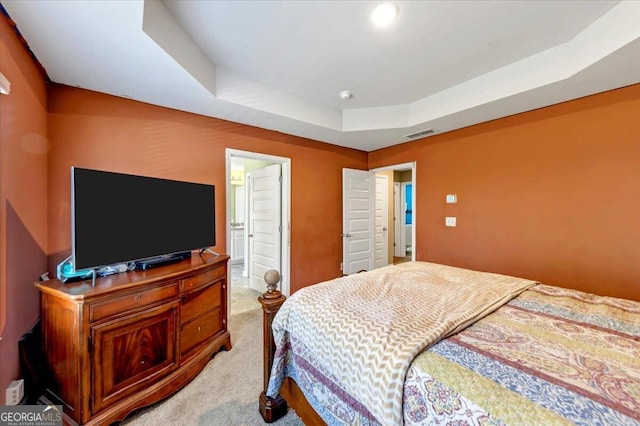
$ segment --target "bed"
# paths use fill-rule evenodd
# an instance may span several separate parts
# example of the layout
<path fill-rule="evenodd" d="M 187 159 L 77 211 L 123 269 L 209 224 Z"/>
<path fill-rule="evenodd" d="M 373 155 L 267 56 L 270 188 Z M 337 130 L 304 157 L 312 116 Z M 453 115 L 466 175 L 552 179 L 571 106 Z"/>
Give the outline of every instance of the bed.
<path fill-rule="evenodd" d="M 261 299 L 265 312 L 265 388 L 260 397 L 260 410 L 267 422 L 285 413 L 287 401 L 307 424 L 352 425 L 411 425 L 426 424 L 529 425 L 533 424 L 640 425 L 640 302 L 593 295 L 518 278 L 423 262 L 412 262 L 332 280 L 302 289 L 287 299 L 271 288 Z"/>

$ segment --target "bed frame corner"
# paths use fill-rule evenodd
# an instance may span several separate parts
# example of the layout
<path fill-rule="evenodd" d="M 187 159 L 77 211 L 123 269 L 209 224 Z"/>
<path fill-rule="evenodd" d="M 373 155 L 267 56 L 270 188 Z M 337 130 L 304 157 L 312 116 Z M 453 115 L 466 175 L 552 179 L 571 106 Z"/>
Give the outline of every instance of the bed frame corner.
<path fill-rule="evenodd" d="M 286 298 L 272 283 L 267 283 L 267 291 L 257 298 L 263 308 L 263 390 L 260 394 L 259 399 L 259 411 L 265 422 L 271 423 L 283 417 L 287 412 L 288 407 L 286 401 L 279 395 L 273 398 L 266 395 L 268 385 L 276 348 L 272 330 L 272 323 L 276 314 L 286 299 Z"/>

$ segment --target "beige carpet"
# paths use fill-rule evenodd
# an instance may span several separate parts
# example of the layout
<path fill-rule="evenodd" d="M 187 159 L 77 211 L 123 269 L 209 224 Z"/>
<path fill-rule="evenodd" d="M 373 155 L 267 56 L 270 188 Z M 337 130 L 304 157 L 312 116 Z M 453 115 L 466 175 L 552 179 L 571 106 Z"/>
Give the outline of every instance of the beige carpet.
<path fill-rule="evenodd" d="M 148 408 L 143 409 L 130 416 L 121 424 L 126 426 L 195 425 L 221 425 L 238 426 L 261 425 L 266 424 L 258 412 L 258 397 L 262 387 L 262 309 L 255 309 L 231 316 L 229 322 L 233 348 L 230 352 L 220 351 L 193 381 L 173 396 Z M 293 410 L 289 410 L 288 414 L 280 420 L 271 424 L 282 426 L 301 426 L 302 423 Z"/>

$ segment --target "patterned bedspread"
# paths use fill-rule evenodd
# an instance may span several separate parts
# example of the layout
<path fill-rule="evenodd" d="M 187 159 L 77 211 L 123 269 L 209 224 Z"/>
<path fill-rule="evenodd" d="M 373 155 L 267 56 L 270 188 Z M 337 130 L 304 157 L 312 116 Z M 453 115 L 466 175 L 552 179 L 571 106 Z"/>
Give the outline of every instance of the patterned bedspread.
<path fill-rule="evenodd" d="M 407 374 L 404 390 L 404 424 L 549 425 L 575 424 L 590 425 L 640 425 L 640 303 L 624 300 L 597 296 L 551 286 L 539 285 L 522 294 L 498 310 L 459 333 L 440 342 L 416 357 Z"/>
<path fill-rule="evenodd" d="M 411 361 L 425 348 L 493 311 L 536 283 L 529 280 L 422 262 L 411 262 L 310 286 L 299 291 L 285 302 L 273 322 L 273 330 L 277 348 L 267 396 L 276 396 L 286 375 L 292 376 L 305 392 L 309 401 L 329 424 L 373 424 L 396 425 L 403 422 L 403 386 Z"/>
<path fill-rule="evenodd" d="M 536 285 L 462 331 L 443 340 L 418 355 L 409 366 L 403 388 L 403 423 L 409 425 L 561 425 L 565 424 L 594 425 L 640 425 L 640 302 L 597 296 L 546 285 Z M 283 375 L 292 377 L 304 392 L 308 401 L 329 425 L 364 425 L 385 423 L 371 414 L 372 410 L 340 384 L 341 372 L 324 365 L 316 353 L 317 346 L 323 346 L 319 338 L 314 344 L 290 334 L 280 349 L 278 361 L 274 363 L 270 390 L 276 392 Z"/>

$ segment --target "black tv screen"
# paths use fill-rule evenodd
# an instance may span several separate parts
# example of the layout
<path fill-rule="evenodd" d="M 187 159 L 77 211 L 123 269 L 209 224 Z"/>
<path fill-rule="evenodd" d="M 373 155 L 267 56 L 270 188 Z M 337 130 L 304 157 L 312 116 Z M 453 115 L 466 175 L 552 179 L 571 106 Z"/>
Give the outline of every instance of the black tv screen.
<path fill-rule="evenodd" d="M 97 268 L 118 263 L 122 263 L 207 248 L 215 245 L 215 186 L 209 185 L 71 167 L 72 183 L 72 256 L 76 270 Z"/>

